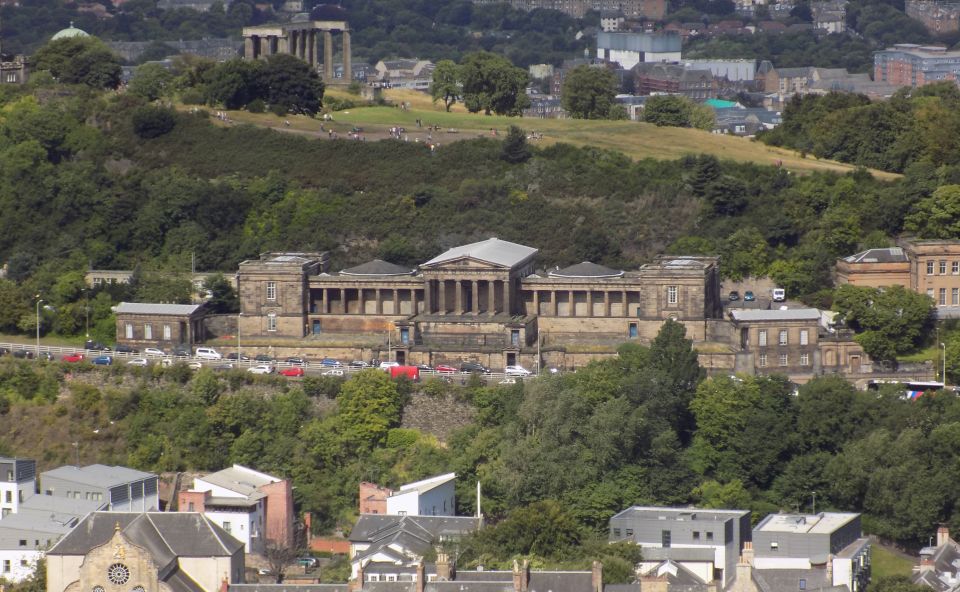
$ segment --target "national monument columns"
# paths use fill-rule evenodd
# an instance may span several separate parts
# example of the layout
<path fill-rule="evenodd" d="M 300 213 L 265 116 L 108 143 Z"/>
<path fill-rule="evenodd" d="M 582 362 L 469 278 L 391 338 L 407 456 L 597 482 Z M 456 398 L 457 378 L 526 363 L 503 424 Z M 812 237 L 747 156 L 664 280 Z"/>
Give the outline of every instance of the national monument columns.
<path fill-rule="evenodd" d="M 293 55 L 303 60 L 314 69 L 319 69 L 321 62 L 321 55 L 318 50 L 319 34 L 323 34 L 322 62 L 323 66 L 323 81 L 329 84 L 335 82 L 334 65 L 335 50 L 333 38 L 334 34 L 340 34 L 342 43 L 343 83 L 349 83 L 352 79 L 352 63 L 350 30 L 347 21 L 308 21 L 294 23 L 243 27 L 244 59 L 257 59 L 280 53 Z"/>

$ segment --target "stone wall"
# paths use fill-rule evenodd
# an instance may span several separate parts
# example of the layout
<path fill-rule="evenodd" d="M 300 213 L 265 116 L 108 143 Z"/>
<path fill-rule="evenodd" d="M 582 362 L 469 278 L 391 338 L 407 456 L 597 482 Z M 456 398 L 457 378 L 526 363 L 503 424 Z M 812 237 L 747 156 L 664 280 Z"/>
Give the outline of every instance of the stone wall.
<path fill-rule="evenodd" d="M 237 326 L 237 314 L 210 314 L 203 317 L 203 323 L 205 334 L 208 339 L 212 339 L 231 336 L 236 336 Z"/>
<path fill-rule="evenodd" d="M 433 397 L 420 393 L 415 393 L 409 404 L 405 407 L 401 427 L 415 429 L 433 435 L 442 442 L 447 441 L 452 432 L 471 423 L 476 415 L 475 409 L 467 403 L 458 401 L 450 394 L 440 397 Z"/>

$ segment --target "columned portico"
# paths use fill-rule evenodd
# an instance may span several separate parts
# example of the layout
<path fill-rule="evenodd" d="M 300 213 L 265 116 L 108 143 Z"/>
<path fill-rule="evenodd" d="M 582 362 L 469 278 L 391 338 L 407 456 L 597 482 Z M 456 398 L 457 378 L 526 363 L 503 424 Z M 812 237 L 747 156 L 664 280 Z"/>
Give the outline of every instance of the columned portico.
<path fill-rule="evenodd" d="M 320 63 L 317 47 L 319 34 L 323 33 L 323 79 L 327 84 L 335 82 L 334 67 L 334 58 L 335 54 L 333 36 L 338 33 L 341 37 L 342 49 L 342 59 L 344 71 L 343 82 L 348 84 L 352 79 L 352 55 L 350 30 L 347 21 L 302 21 L 302 22 L 244 27 L 243 31 L 244 43 L 244 58 L 255 59 L 281 53 L 292 55 L 304 61 L 314 70 Z"/>

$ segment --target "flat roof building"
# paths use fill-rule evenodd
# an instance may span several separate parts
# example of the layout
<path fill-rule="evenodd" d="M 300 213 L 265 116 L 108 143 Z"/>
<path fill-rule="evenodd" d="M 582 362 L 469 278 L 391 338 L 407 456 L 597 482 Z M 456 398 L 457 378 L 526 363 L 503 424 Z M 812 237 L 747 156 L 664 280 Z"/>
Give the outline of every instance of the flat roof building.
<path fill-rule="evenodd" d="M 119 466 L 110 466 L 98 464 L 82 467 L 67 465 L 41 473 L 41 483 L 44 494 L 75 499 L 104 502 L 107 510 L 116 512 L 131 511 L 155 511 L 159 508 L 158 485 L 157 475 Z"/>

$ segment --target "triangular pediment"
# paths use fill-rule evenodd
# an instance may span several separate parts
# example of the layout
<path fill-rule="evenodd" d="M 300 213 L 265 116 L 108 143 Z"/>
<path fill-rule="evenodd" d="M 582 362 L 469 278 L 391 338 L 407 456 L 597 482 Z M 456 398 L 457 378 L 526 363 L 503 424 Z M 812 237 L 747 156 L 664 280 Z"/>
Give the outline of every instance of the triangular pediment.
<path fill-rule="evenodd" d="M 464 256 L 440 262 L 423 264 L 421 268 L 432 270 L 448 270 L 452 271 L 463 270 L 499 270 L 503 271 L 511 269 L 509 266 L 498 264 L 468 256 Z"/>

